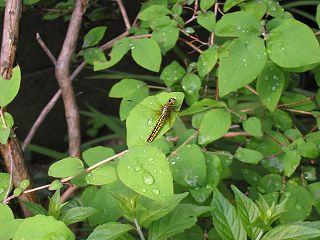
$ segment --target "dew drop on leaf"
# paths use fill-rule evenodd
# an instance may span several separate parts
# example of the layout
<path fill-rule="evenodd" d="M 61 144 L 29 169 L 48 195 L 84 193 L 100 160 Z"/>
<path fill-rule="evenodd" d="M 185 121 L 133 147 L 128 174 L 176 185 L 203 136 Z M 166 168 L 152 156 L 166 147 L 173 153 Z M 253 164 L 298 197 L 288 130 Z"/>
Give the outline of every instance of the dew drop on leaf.
<path fill-rule="evenodd" d="M 137 170 L 137 172 L 140 171 L 141 171 L 142 167 L 141 163 L 137 163 L 134 168 L 136 172 Z"/>
<path fill-rule="evenodd" d="M 154 195 L 159 195 L 160 193 L 161 192 L 157 189 L 153 189 L 152 192 Z"/>
<path fill-rule="evenodd" d="M 147 185 L 152 185 L 154 183 L 154 179 L 152 175 L 148 174 L 145 174 L 143 178 L 143 183 Z"/>

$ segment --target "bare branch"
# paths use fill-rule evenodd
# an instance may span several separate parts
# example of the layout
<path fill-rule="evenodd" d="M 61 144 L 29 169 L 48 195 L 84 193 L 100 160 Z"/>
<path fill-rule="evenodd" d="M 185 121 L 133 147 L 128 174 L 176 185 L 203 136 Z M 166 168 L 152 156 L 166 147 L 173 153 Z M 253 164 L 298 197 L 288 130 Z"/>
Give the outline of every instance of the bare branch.
<path fill-rule="evenodd" d="M 0 74 L 6 79 L 11 79 L 12 70 L 14 63 L 16 52 L 19 34 L 19 27 L 22 9 L 22 0 L 7 0 L 6 5 L 4 18 L 3 25 L 3 30 L 1 50 L 0 63 Z"/>
<path fill-rule="evenodd" d="M 120 9 L 124 22 L 127 30 L 128 30 L 132 27 L 131 26 L 126 10 L 123 4 L 122 0 L 117 0 L 118 5 Z"/>
<path fill-rule="evenodd" d="M 36 132 L 42 123 L 55 105 L 56 103 L 59 99 L 61 95 L 61 90 L 59 89 L 44 108 L 43 109 L 28 133 L 22 145 L 23 152 L 29 144 L 33 138 Z M 103 50 L 106 50 L 111 48 L 114 42 L 128 35 L 129 33 L 130 32 L 126 31 L 115 38 L 102 45 L 100 48 Z M 84 60 L 73 72 L 70 78 L 72 82 L 84 68 L 86 66 L 86 62 Z"/>
<path fill-rule="evenodd" d="M 42 38 L 41 38 L 39 33 L 36 33 L 36 40 L 37 40 L 39 44 L 42 48 L 53 64 L 56 65 L 56 59 L 53 55 L 49 49 L 43 41 Z"/>
<path fill-rule="evenodd" d="M 75 0 L 75 7 L 72 13 L 68 29 L 60 54 L 57 61 L 55 73 L 60 87 L 65 109 L 65 113 L 68 129 L 69 151 L 70 156 L 80 156 L 80 145 L 81 141 L 80 128 L 80 120 L 78 108 L 77 106 L 74 92 L 70 77 L 70 73 L 69 69 L 72 55 L 74 52 L 81 25 L 82 17 L 86 9 L 87 4 L 87 0 Z"/>

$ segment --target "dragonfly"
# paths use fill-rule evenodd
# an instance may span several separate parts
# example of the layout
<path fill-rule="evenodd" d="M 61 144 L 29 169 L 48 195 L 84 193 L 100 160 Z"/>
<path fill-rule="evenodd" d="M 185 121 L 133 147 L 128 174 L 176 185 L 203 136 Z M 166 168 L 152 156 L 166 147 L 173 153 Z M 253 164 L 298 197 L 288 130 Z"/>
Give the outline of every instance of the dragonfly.
<path fill-rule="evenodd" d="M 184 96 L 183 92 L 173 92 L 169 93 L 163 92 L 154 96 L 150 96 L 146 98 L 136 105 L 130 112 L 128 117 L 126 121 L 127 133 L 127 141 L 128 147 L 135 146 L 144 145 L 150 143 L 164 134 L 172 128 L 173 124 L 178 116 L 179 110 L 182 104 Z"/>

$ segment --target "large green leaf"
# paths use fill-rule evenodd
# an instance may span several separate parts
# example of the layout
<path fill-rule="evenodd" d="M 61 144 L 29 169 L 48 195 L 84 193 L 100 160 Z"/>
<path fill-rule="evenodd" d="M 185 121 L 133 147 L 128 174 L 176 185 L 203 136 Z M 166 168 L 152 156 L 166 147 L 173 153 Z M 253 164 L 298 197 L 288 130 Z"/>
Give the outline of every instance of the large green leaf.
<path fill-rule="evenodd" d="M 67 225 L 73 224 L 74 223 L 83 221 L 87 218 L 99 212 L 100 211 L 96 209 L 91 207 L 73 207 L 64 212 L 59 220 L 64 222 Z"/>
<path fill-rule="evenodd" d="M 263 159 L 263 155 L 258 151 L 246 148 L 239 147 L 236 152 L 235 155 L 235 157 L 239 160 L 243 162 L 252 164 L 256 164 Z"/>
<path fill-rule="evenodd" d="M 12 71 L 12 76 L 10 80 L 7 80 L 0 76 L 0 107 L 4 107 L 8 105 L 16 96 L 18 92 L 20 87 L 21 75 L 19 66 L 17 65 Z"/>
<path fill-rule="evenodd" d="M 237 188 L 234 186 L 232 186 L 232 189 L 235 195 L 236 205 L 237 205 L 237 209 L 241 218 L 241 220 L 247 232 L 251 239 L 254 239 L 254 237 L 257 232 L 261 232 L 262 231 L 257 228 L 253 227 L 253 223 L 257 220 L 260 214 L 259 210 L 255 203 L 249 198 L 245 195 Z"/>
<path fill-rule="evenodd" d="M 132 56 L 135 62 L 144 68 L 149 70 L 152 71 L 157 72 L 159 71 L 162 59 L 161 55 L 161 51 L 159 46 L 157 42 L 153 39 L 146 38 L 142 38 L 140 39 L 136 39 L 133 41 L 132 52 Z"/>
<path fill-rule="evenodd" d="M 285 76 L 281 69 L 274 64 L 270 61 L 268 61 L 265 67 L 261 73 L 258 78 L 257 85 L 257 89 L 258 95 L 261 101 L 270 111 L 274 111 L 278 103 L 284 87 L 285 80 Z"/>
<path fill-rule="evenodd" d="M 75 236 L 72 232 L 63 222 L 59 221 L 54 218 L 50 216 L 36 215 L 37 216 L 27 218 L 20 224 L 12 240 L 21 240 L 26 239 L 30 240 L 51 239 L 55 239 L 74 240 Z"/>
<path fill-rule="evenodd" d="M 227 133 L 231 125 L 231 114 L 225 109 L 222 108 L 218 109 L 214 109 L 207 111 L 204 115 L 201 120 L 199 131 L 198 143 L 202 145 L 207 144 L 216 140 L 220 138 L 226 133 Z"/>
<path fill-rule="evenodd" d="M 139 13 L 138 17 L 140 20 L 147 21 L 155 19 L 159 17 L 167 15 L 171 13 L 171 11 L 167 9 L 164 5 L 158 5 L 154 4 L 144 9 Z"/>
<path fill-rule="evenodd" d="M 243 127 L 245 131 L 253 136 L 258 137 L 262 137 L 263 135 L 262 129 L 261 126 L 261 122 L 259 118 L 255 117 L 251 117 L 249 118 L 243 122 Z"/>
<path fill-rule="evenodd" d="M 297 68 L 315 64 L 320 62 L 320 49 L 319 44 L 311 29 L 306 25 L 292 18 L 282 21 L 281 25 L 275 28 L 271 31 L 269 36 L 267 40 L 267 50 L 272 61 L 278 65 L 282 67 L 289 68 Z"/>
<path fill-rule="evenodd" d="M 252 36 L 248 37 L 244 37 L 233 40 L 225 51 L 225 55 L 220 53 L 220 60 L 218 77 L 219 79 L 219 92 L 220 96 L 223 96 L 242 87 L 251 82 L 258 76 L 264 67 L 266 60 L 264 42 L 261 38 Z"/>
<path fill-rule="evenodd" d="M 197 216 L 209 211 L 211 207 L 202 206 L 198 206 L 190 204 L 179 204 L 175 210 L 164 217 L 152 223 L 149 232 L 149 240 L 165 240 L 174 235 L 182 232 L 186 229 L 190 228 L 196 224 L 197 220 Z"/>
<path fill-rule="evenodd" d="M 284 167 L 284 171 L 285 175 L 289 177 L 293 174 L 300 163 L 301 157 L 298 151 L 297 150 L 293 150 L 289 148 L 284 148 L 283 147 L 284 155 L 281 160 L 283 163 Z"/>
<path fill-rule="evenodd" d="M 204 185 L 206 180 L 206 164 L 205 159 L 200 147 L 194 144 L 195 145 L 186 145 L 180 148 L 178 152 L 170 156 L 169 160 L 170 166 L 173 176 L 175 182 L 183 186 L 188 187 L 193 187 L 191 188 L 199 187 Z"/>
<path fill-rule="evenodd" d="M 91 171 L 91 172 L 86 175 L 86 182 L 87 184 L 98 185 L 102 185 L 112 183 L 116 181 L 117 179 L 117 174 L 115 168 L 112 166 L 106 165 L 101 167 L 100 167 Z"/>
<path fill-rule="evenodd" d="M 162 110 L 163 106 L 168 102 L 169 98 L 176 98 L 176 103 L 174 109 L 170 113 L 169 119 L 166 119 L 164 124 L 161 128 L 156 138 L 160 137 L 168 131 L 172 126 L 175 120 L 178 115 L 178 111 L 183 102 L 184 94 L 180 92 L 174 92 L 168 93 L 165 92 L 152 96 L 146 98 L 135 106 L 131 111 L 128 117 L 126 122 L 127 130 L 127 145 L 130 147 L 140 145 L 145 145 L 149 136 L 155 127 Z"/>
<path fill-rule="evenodd" d="M 14 216 L 12 211 L 8 205 L 0 203 L 0 226 L 7 221 L 15 219 L 14 218 Z"/>
<path fill-rule="evenodd" d="M 215 188 L 213 191 L 212 208 L 213 223 L 217 231 L 222 238 L 226 240 L 247 240 L 247 235 L 245 229 L 237 212 L 234 206 L 220 193 L 218 189 Z"/>
<path fill-rule="evenodd" d="M 223 17 L 216 23 L 215 32 L 218 36 L 231 37 L 241 37 L 245 36 L 254 35 L 259 36 L 261 32 L 262 28 L 260 24 L 260 21 L 253 15 L 247 12 L 239 11 L 238 12 L 230 13 L 223 15 Z"/>
<path fill-rule="evenodd" d="M 212 7 L 215 2 L 215 0 L 200 0 L 200 8 L 202 11 L 206 11 L 207 10 L 211 7 Z"/>
<path fill-rule="evenodd" d="M 289 223 L 301 221 L 305 220 L 309 215 L 311 213 L 313 201 L 307 189 L 303 187 L 296 184 L 287 184 L 285 191 L 281 199 L 287 198 L 287 200 L 285 204 L 285 212 L 281 214 L 280 219 L 281 223 Z"/>
<path fill-rule="evenodd" d="M 85 48 L 93 46 L 99 43 L 102 39 L 106 31 L 107 27 L 103 26 L 99 26 L 99 27 L 92 28 L 84 37 L 83 48 Z"/>
<path fill-rule="evenodd" d="M 115 153 L 113 149 L 101 146 L 96 146 L 98 147 L 95 147 L 85 150 L 82 155 L 85 162 L 89 166 L 91 166 L 97 163 L 114 155 L 115 155 Z"/>
<path fill-rule="evenodd" d="M 186 72 L 184 68 L 176 61 L 174 61 L 172 62 L 164 68 L 160 76 L 160 77 L 164 82 L 169 87 L 180 81 L 185 74 Z"/>
<path fill-rule="evenodd" d="M 212 70 L 216 63 L 218 58 L 218 52 L 216 48 L 208 48 L 208 49 L 202 52 L 199 56 L 197 63 L 197 70 L 199 74 L 200 77 L 204 77 L 205 75 L 209 74 L 211 70 Z"/>
<path fill-rule="evenodd" d="M 173 195 L 173 181 L 171 173 L 168 162 L 165 156 L 161 151 L 154 147 L 149 146 L 147 147 L 135 147 L 130 149 L 128 153 L 123 156 L 120 160 L 117 169 L 119 178 L 124 184 L 140 194 L 150 198 L 156 200 L 162 201 L 170 199 Z"/>
<path fill-rule="evenodd" d="M 131 225 L 127 224 L 123 224 L 116 222 L 110 222 L 102 225 L 99 225 L 89 236 L 87 240 L 91 240 L 104 239 L 113 240 L 117 239 L 122 235 L 127 232 L 135 228 Z"/>
<path fill-rule="evenodd" d="M 209 11 L 205 13 L 200 13 L 197 18 L 197 23 L 201 26 L 208 30 L 210 32 L 214 32 L 216 23 L 216 18 L 215 14 L 211 11 Z"/>
<path fill-rule="evenodd" d="M 306 226 L 296 225 L 281 225 L 274 228 L 267 233 L 262 237 L 262 240 L 273 240 L 277 239 L 278 240 L 306 240 L 315 238 L 320 236 L 320 231 L 319 229 L 311 228 Z"/>
<path fill-rule="evenodd" d="M 138 214 L 137 218 L 140 225 L 147 227 L 154 221 L 159 219 L 166 215 L 170 212 L 174 210 L 177 205 L 189 194 L 185 192 L 185 193 L 174 195 L 171 198 L 164 202 L 162 201 L 155 201 L 147 199 L 142 199 L 142 201 L 139 201 L 138 210 Z"/>
<path fill-rule="evenodd" d="M 163 51 L 166 52 L 173 48 L 175 46 L 179 36 L 179 30 L 177 27 L 173 26 L 167 26 L 160 28 L 153 31 L 152 36 L 153 39 L 157 41 Z"/>
<path fill-rule="evenodd" d="M 75 157 L 69 157 L 58 161 L 54 163 L 50 166 L 48 171 L 48 175 L 54 177 L 62 178 L 71 176 L 75 176 L 83 172 L 84 171 L 84 167 L 82 162 L 79 158 Z"/>

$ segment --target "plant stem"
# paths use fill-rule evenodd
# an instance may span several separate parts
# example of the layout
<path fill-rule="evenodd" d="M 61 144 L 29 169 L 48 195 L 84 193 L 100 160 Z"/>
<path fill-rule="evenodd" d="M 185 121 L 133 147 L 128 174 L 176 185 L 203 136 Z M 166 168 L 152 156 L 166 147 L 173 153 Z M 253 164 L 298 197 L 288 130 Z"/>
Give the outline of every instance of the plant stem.
<path fill-rule="evenodd" d="M 145 238 L 141 229 L 140 224 L 139 226 L 138 222 L 136 218 L 134 218 L 134 222 L 136 227 L 136 229 L 139 235 L 141 240 L 145 240 Z"/>

